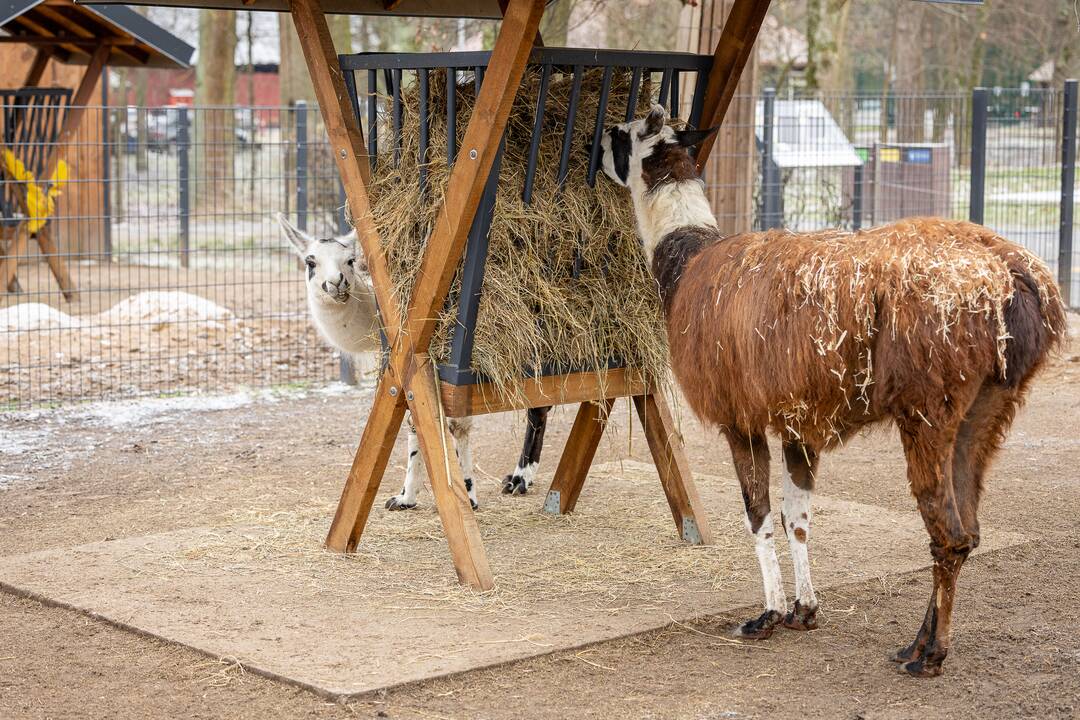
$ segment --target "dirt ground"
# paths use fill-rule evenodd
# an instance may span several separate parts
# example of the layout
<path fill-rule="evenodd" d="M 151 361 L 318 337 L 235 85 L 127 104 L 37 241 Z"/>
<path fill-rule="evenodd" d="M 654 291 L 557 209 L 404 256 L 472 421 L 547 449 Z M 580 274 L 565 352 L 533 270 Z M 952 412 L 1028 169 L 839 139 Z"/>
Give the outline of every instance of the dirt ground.
<path fill-rule="evenodd" d="M 271 252 L 251 248 L 229 254 L 227 258 L 251 270 L 195 264 L 188 268 L 88 261 L 73 262 L 69 268 L 79 293 L 73 302 L 63 300 L 44 262 L 20 266 L 21 294 L 0 294 L 0 410 L 23 409 L 90 400 L 112 400 L 196 392 L 228 392 L 244 385 L 320 382 L 337 377 L 337 360 L 319 339 L 306 313 L 303 275 L 284 251 Z M 118 314 L 115 310 L 152 290 L 201 300 L 223 315 L 208 320 L 176 300 L 151 308 L 140 305 Z M 18 330 L 4 327 L 3 312 L 10 309 L 9 319 L 26 322 L 31 314 L 26 305 L 44 303 L 78 321 L 78 326 L 49 324 Z"/>
<path fill-rule="evenodd" d="M 990 477 L 981 517 L 986 526 L 1023 532 L 1032 542 L 971 559 L 961 577 L 951 655 L 942 678 L 918 681 L 899 674 L 884 655 L 910 640 L 922 616 L 931 581 L 927 571 L 887 576 L 822 591 L 821 629 L 810 633 L 779 632 L 768 642 L 736 647 L 724 640 L 732 624 L 758 612 L 760 597 L 746 597 L 746 609 L 590 647 L 397 688 L 342 705 L 245 672 L 243 667 L 121 630 L 87 616 L 0 593 L 0 718 L 348 718 L 557 718 L 578 717 L 681 718 L 799 717 L 881 718 L 1010 717 L 1079 717 L 1080 708 L 1080 535 L 1078 531 L 1080 434 L 1080 344 L 1074 342 L 1037 385 Z M 168 401 L 154 405 L 108 406 L 0 415 L 0 556 L 195 526 L 221 524 L 243 507 L 336 497 L 355 448 L 367 399 L 361 391 L 331 391 Z M 907 491 L 899 443 L 892 432 L 857 439 L 825 460 L 819 492 L 827 496 L 908 511 L 914 504 Z M 497 481 L 516 457 L 521 424 L 496 415 L 476 422 L 481 501 L 497 492 Z M 682 426 L 694 469 L 735 483 L 728 453 L 714 434 L 683 413 Z M 597 460 L 646 459 L 647 449 L 620 402 Z M 552 414 L 538 491 L 521 501 L 538 504 L 573 417 L 566 409 Z M 380 496 L 396 491 L 403 464 L 403 437 Z M 1072 318 L 1073 335 L 1080 333 L 1080 320 Z"/>

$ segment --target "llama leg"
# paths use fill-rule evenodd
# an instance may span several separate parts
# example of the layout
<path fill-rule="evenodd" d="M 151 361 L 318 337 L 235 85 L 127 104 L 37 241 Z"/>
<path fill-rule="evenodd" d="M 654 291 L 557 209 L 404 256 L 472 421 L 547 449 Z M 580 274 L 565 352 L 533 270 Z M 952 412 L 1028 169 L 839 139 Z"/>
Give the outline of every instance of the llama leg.
<path fill-rule="evenodd" d="M 914 428 L 900 428 L 908 466 L 909 482 L 931 539 L 930 547 L 933 558 L 933 591 L 923 624 L 912 644 L 898 652 L 894 658 L 901 663 L 904 670 L 912 675 L 926 677 L 940 675 L 949 647 L 952 609 L 958 574 L 973 545 L 973 538 L 965 529 L 957 503 L 952 481 L 955 435 L 924 426 Z"/>
<path fill-rule="evenodd" d="M 401 493 L 388 499 L 384 507 L 389 510 L 405 510 L 415 508 L 417 503 L 417 492 L 423 481 L 426 471 L 420 452 L 418 440 L 415 428 L 410 413 L 407 417 L 408 432 L 407 439 L 407 459 L 405 483 Z"/>
<path fill-rule="evenodd" d="M 470 438 L 472 426 L 472 418 L 451 418 L 448 422 L 449 430 L 455 442 L 455 447 L 458 461 L 461 467 L 465 486 L 473 509 L 478 509 L 478 499 L 473 476 L 473 463 Z"/>
<path fill-rule="evenodd" d="M 503 494 L 524 495 L 531 486 L 535 478 L 542 448 L 549 407 L 530 408 L 527 413 L 527 418 L 523 448 L 517 466 L 512 473 L 505 476 L 503 483 Z"/>
<path fill-rule="evenodd" d="M 819 458 L 817 452 L 799 442 L 785 442 L 783 446 L 784 473 L 784 490 L 782 524 L 788 539 L 794 568 L 796 592 L 796 598 L 792 611 L 786 614 L 784 625 L 792 629 L 811 630 L 817 628 L 816 615 L 818 604 L 811 580 L 808 556 L 808 546 L 811 517 L 811 500 Z"/>
<path fill-rule="evenodd" d="M 999 449 L 1019 405 L 1019 394 L 1017 390 L 1004 387 L 989 381 L 982 388 L 966 414 L 958 432 L 952 467 L 954 487 L 957 505 L 965 529 L 972 538 L 972 549 L 978 546 L 980 537 L 977 513 L 983 487 L 983 480 L 986 469 Z"/>
<path fill-rule="evenodd" d="M 740 483 L 744 502 L 746 528 L 755 539 L 755 548 L 761 570 L 765 597 L 765 611 L 758 617 L 742 624 L 736 631 L 737 635 L 753 639 L 765 639 L 771 635 L 776 625 L 782 621 L 787 610 L 785 593 L 775 550 L 773 521 L 771 516 L 769 494 L 769 449 L 764 435 L 744 436 L 732 430 L 726 433 L 732 452 L 735 467 Z"/>

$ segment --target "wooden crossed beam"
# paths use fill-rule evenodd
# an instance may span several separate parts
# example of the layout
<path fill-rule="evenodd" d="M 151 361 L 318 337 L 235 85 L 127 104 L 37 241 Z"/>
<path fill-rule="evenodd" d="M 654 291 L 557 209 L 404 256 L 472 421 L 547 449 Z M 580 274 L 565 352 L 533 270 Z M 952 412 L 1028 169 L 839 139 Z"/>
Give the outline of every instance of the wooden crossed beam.
<path fill-rule="evenodd" d="M 46 180 L 51 177 L 57 166 L 62 149 L 73 139 L 79 127 L 96 84 L 100 77 L 110 52 L 110 44 L 100 44 L 94 51 L 69 105 L 55 143 L 50 149 L 39 180 Z M 66 300 L 73 301 L 76 296 L 76 289 L 65 262 L 51 236 L 50 225 L 46 223 L 33 234 Z M 17 286 L 18 263 L 20 258 L 26 256 L 31 233 L 23 227 L 27 221 L 22 221 L 14 232 L 14 240 L 4 253 L 0 253 L 0 288 L 10 290 Z M 36 85 L 40 80 L 48 60 L 48 51 L 38 50 L 25 81 L 26 86 Z M 25 193 L 15 192 L 22 212 L 28 216 L 29 210 Z"/>
<path fill-rule="evenodd" d="M 470 228 L 538 32 L 546 0 L 499 0 L 504 16 L 489 63 L 434 230 L 430 236 L 408 308 L 399 307 L 391 293 L 392 283 L 369 202 L 370 167 L 360 126 L 350 106 L 349 98 L 320 0 L 288 0 L 356 228 L 369 268 L 390 350 L 387 369 L 381 379 L 326 541 L 328 549 L 352 553 L 360 540 L 407 408 L 411 411 L 436 504 L 460 582 L 484 590 L 494 587 L 492 576 L 444 418 L 512 409 L 485 387 L 439 387 L 429 345 L 455 273 L 461 261 Z M 570 512 L 576 503 L 616 397 L 632 396 L 680 535 L 688 541 L 709 544 L 712 539 L 679 437 L 666 401 L 632 369 L 522 380 L 523 407 L 581 403 L 544 508 L 552 512 Z M 721 122 L 770 0 L 736 0 L 731 17 L 739 21 L 723 31 L 705 101 L 705 119 L 711 126 Z M 710 147 L 698 154 L 704 164 Z"/>

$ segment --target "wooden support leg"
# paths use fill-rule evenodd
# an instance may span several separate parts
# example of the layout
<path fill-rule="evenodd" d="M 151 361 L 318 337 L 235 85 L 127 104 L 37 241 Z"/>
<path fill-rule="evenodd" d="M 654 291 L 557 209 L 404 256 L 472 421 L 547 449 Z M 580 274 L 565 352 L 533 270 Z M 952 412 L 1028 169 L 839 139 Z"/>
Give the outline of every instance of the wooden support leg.
<path fill-rule="evenodd" d="M 565 514 L 573 511 L 590 468 L 615 398 L 609 398 L 598 403 L 583 402 L 580 406 L 543 507 L 544 512 L 552 514 Z"/>
<path fill-rule="evenodd" d="M 490 590 L 494 584 L 479 530 L 464 483 L 453 442 L 439 408 L 439 402 L 432 362 L 424 356 L 417 356 L 415 369 L 409 380 L 407 398 L 426 466 L 432 490 L 459 581 L 479 590 Z"/>
<path fill-rule="evenodd" d="M 74 301 L 76 297 L 75 286 L 64 261 L 51 237 L 49 226 L 45 225 L 36 232 L 36 240 L 66 300 L 70 302 Z"/>
<path fill-rule="evenodd" d="M 405 407 L 401 390 L 389 375 L 384 375 L 378 386 L 372 408 L 364 428 L 363 434 L 325 543 L 328 548 L 340 552 L 354 552 L 361 536 L 394 445 L 397 434 L 404 417 Z"/>
<path fill-rule="evenodd" d="M 633 397 L 636 410 L 640 419 L 678 531 L 684 541 L 694 544 L 712 544 L 713 540 L 683 449 L 681 441 L 664 398 L 654 392 Z"/>
<path fill-rule="evenodd" d="M 26 257 L 29 238 L 27 233 L 21 231 L 21 225 L 16 231 L 14 241 L 9 244 L 6 255 L 0 259 L 0 284 L 9 291 L 18 285 L 17 278 L 18 265 L 20 258 Z"/>

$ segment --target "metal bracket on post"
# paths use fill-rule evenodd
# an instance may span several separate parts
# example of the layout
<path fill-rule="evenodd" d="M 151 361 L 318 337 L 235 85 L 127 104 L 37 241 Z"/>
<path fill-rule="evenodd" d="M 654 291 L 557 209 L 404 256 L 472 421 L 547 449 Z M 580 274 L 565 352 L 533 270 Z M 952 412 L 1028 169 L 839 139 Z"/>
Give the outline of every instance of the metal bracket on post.
<path fill-rule="evenodd" d="M 974 88 L 972 96 L 972 116 L 971 139 L 969 215 L 970 222 L 983 224 L 984 218 L 986 160 L 986 140 L 988 109 L 988 92 L 986 88 Z"/>
<path fill-rule="evenodd" d="M 1063 301 L 1067 307 L 1072 305 L 1071 290 L 1072 281 L 1074 202 L 1075 191 L 1078 97 L 1078 80 L 1070 79 L 1065 81 L 1063 99 L 1063 126 L 1061 188 L 1058 269 L 1058 282 Z"/>
<path fill-rule="evenodd" d="M 547 495 L 542 510 L 543 512 L 548 514 L 557 515 L 561 514 L 561 493 L 557 490 L 550 490 Z"/>
<path fill-rule="evenodd" d="M 683 540 L 689 544 L 696 545 L 701 545 L 703 542 L 698 526 L 694 518 L 688 517 L 684 517 L 682 521 L 682 528 L 681 535 Z"/>

